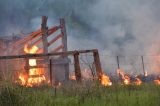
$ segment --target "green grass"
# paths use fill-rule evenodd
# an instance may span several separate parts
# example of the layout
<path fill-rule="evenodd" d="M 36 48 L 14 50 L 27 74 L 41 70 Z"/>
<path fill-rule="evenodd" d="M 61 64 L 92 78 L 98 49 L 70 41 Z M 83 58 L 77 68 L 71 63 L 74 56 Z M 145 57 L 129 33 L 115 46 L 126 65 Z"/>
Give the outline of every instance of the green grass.
<path fill-rule="evenodd" d="M 120 85 L 116 84 L 110 87 L 104 87 L 96 83 L 90 82 L 91 83 L 80 84 L 74 83 L 70 83 L 66 84 L 59 88 L 55 90 L 55 89 L 48 86 L 37 87 L 31 88 L 19 86 L 18 85 L 4 84 L 0 89 L 0 105 L 3 106 L 160 106 L 160 86 L 159 86 L 152 84 L 144 84 L 140 86 L 136 86 L 132 85 L 128 86 Z"/>

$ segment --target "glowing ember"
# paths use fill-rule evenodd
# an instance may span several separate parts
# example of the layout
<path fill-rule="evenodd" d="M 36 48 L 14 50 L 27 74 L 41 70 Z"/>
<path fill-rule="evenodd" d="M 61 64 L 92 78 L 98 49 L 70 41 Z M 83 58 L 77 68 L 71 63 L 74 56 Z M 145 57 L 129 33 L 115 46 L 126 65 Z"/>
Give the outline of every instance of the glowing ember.
<path fill-rule="evenodd" d="M 112 83 L 107 75 L 103 74 L 102 75 L 101 80 L 101 84 L 105 86 L 111 86 L 112 84 Z"/>
<path fill-rule="evenodd" d="M 142 81 L 138 78 L 136 78 L 135 85 L 141 85 L 142 83 Z"/>
<path fill-rule="evenodd" d="M 44 70 L 41 68 L 33 68 L 37 66 L 37 62 L 36 59 L 29 59 L 29 66 L 34 67 L 29 69 L 29 73 L 28 74 L 26 73 L 20 73 L 19 76 L 20 81 L 21 79 L 21 84 L 25 86 L 30 86 L 32 87 L 34 85 L 38 85 L 45 81 L 46 79 L 44 75 Z M 33 54 L 37 52 L 38 51 L 38 47 L 36 46 L 32 46 L 29 50 L 28 47 L 29 46 L 25 45 L 24 50 L 26 53 Z"/>
<path fill-rule="evenodd" d="M 129 85 L 131 81 L 130 82 L 130 77 L 122 71 L 119 69 L 118 68 L 117 72 L 121 77 L 123 81 L 123 82 L 125 85 Z"/>

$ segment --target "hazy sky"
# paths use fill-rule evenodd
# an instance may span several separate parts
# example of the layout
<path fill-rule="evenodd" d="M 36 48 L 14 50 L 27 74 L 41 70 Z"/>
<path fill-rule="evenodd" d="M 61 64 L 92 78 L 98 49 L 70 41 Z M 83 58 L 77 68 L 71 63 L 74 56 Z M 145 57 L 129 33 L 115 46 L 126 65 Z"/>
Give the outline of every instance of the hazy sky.
<path fill-rule="evenodd" d="M 160 47 L 159 49 L 160 42 L 160 12 L 159 14 L 160 6 L 160 0 L 0 0 L 0 36 L 10 35 L 13 33 L 17 34 L 21 31 L 25 33 L 35 31 L 41 24 L 41 16 L 45 15 L 49 17 L 49 25 L 57 24 L 59 18 L 61 17 L 65 18 L 67 27 L 68 41 L 68 46 L 69 50 L 80 49 L 85 49 L 98 48 L 101 54 L 110 55 L 149 55 L 160 54 Z"/>

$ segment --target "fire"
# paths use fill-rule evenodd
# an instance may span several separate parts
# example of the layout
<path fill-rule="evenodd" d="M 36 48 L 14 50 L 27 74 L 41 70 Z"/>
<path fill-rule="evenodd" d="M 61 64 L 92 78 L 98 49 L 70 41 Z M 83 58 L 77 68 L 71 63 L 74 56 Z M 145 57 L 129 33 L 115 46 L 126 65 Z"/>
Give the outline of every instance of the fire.
<path fill-rule="evenodd" d="M 138 78 L 136 78 L 135 85 L 141 85 L 142 83 L 142 81 Z"/>
<path fill-rule="evenodd" d="M 107 75 L 103 74 L 102 75 L 101 80 L 101 84 L 105 86 L 111 86 L 112 84 L 112 83 Z"/>
<path fill-rule="evenodd" d="M 156 79 L 154 81 L 155 84 L 160 85 L 160 76 L 158 75 Z"/>
<path fill-rule="evenodd" d="M 131 81 L 130 82 L 130 77 L 122 71 L 119 69 L 118 68 L 117 72 L 121 77 L 123 81 L 123 82 L 125 85 L 129 85 Z"/>
<path fill-rule="evenodd" d="M 160 85 L 160 80 L 159 79 L 155 79 L 157 80 L 154 80 L 154 83 L 158 85 Z"/>
<path fill-rule="evenodd" d="M 44 70 L 40 68 L 35 67 L 37 66 L 37 60 L 35 59 L 29 59 L 29 64 L 30 68 L 28 74 L 26 73 L 20 73 L 19 76 L 20 81 L 21 79 L 21 84 L 25 86 L 30 86 L 32 87 L 34 85 L 38 85 L 46 80 L 45 76 L 44 75 Z M 28 45 L 25 45 L 24 48 L 25 53 L 33 54 L 37 52 L 38 51 L 38 47 L 36 46 L 32 46 L 29 50 Z"/>

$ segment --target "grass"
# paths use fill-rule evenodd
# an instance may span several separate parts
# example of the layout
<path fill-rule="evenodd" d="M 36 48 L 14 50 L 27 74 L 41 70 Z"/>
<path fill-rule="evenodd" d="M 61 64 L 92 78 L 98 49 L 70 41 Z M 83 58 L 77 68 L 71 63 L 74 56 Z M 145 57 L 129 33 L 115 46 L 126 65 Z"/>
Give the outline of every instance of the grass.
<path fill-rule="evenodd" d="M 2 84 L 4 85 L 0 87 L 0 105 L 3 106 L 160 106 L 160 99 L 159 101 L 160 95 L 160 86 L 151 83 L 149 84 L 144 84 L 140 86 L 136 86 L 132 85 L 127 86 L 115 84 L 113 86 L 109 87 L 104 87 L 96 83 L 90 82 L 81 84 L 73 83 L 69 83 L 65 84 L 59 88 L 55 90 L 55 89 L 48 86 L 36 87 L 32 88 L 19 86 L 18 85 L 8 84 Z"/>

